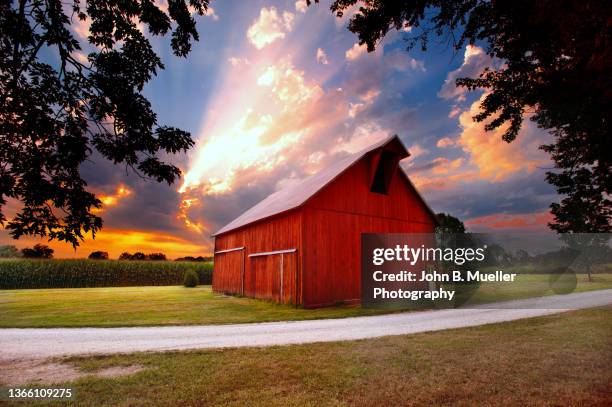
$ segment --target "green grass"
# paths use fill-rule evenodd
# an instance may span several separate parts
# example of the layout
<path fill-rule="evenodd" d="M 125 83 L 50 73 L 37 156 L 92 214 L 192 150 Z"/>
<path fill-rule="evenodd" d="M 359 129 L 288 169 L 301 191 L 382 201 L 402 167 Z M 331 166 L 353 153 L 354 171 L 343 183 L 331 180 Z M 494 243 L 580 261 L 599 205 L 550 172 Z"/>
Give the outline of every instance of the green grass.
<path fill-rule="evenodd" d="M 612 376 L 612 308 L 600 308 L 485 326 L 428 333 L 355 341 L 274 347 L 104 356 L 71 358 L 64 360 L 90 373 L 107 367 L 138 364 L 147 369 L 133 375 L 113 378 L 87 377 L 60 386 L 72 386 L 77 390 L 74 405 L 85 406 L 178 405 L 271 406 L 474 405 L 545 405 L 581 406 L 610 405 Z"/>
<path fill-rule="evenodd" d="M 103 327 L 190 324 L 216 324 L 345 317 L 359 315 L 369 315 L 382 312 L 375 310 L 365 310 L 358 307 L 337 307 L 309 310 L 252 299 L 221 295 L 213 293 L 210 286 L 200 286 L 196 288 L 187 288 L 180 286 L 165 286 L 161 287 L 121 287 L 78 289 L 10 290 L 0 291 L 0 327 L 70 327 L 93 326 Z"/>
<path fill-rule="evenodd" d="M 163 286 L 159 287 L 123 287 L 68 289 L 0 290 L 0 327 L 98 327 L 203 324 L 217 324 L 334 318 L 379 314 L 387 311 L 380 309 L 366 309 L 356 306 L 340 306 L 311 310 L 251 299 L 215 294 L 208 285 L 195 288 L 185 288 L 181 286 Z M 492 301 L 555 294 L 549 287 L 549 275 L 521 275 L 518 284 L 486 284 L 480 288 L 472 302 Z M 578 276 L 576 291 L 581 291 L 612 288 L 612 274 L 594 276 L 594 282 L 589 284 L 584 276 Z"/>

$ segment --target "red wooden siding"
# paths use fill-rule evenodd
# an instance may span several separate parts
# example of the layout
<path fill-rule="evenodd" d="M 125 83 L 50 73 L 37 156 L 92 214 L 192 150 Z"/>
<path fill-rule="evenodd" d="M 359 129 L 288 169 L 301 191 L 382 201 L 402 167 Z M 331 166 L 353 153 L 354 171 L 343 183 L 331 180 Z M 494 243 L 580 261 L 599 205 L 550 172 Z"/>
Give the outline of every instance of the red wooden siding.
<path fill-rule="evenodd" d="M 242 294 L 242 288 L 243 274 L 245 270 L 244 266 L 245 262 L 245 253 L 243 249 L 229 252 L 216 254 L 214 260 L 213 287 L 216 291 L 235 294 Z"/>
<path fill-rule="evenodd" d="M 253 257 L 249 259 L 252 277 L 249 282 L 248 289 L 245 290 L 245 295 L 287 304 L 296 304 L 297 282 L 297 252 L 293 253 L 284 253 Z"/>
<path fill-rule="evenodd" d="M 360 294 L 360 243 L 361 233 L 430 233 L 434 231 L 434 222 L 426 207 L 417 196 L 405 177 L 398 171 L 393 175 L 387 195 L 370 192 L 368 182 L 370 171 L 369 159 L 365 159 L 353 166 L 307 202 L 304 208 L 303 247 L 303 305 L 308 306 L 319 306 L 331 304 L 340 300 L 349 301 L 358 301 Z"/>
<path fill-rule="evenodd" d="M 252 297 L 274 300 L 280 302 L 280 267 L 281 255 L 277 254 L 267 256 L 249 257 L 251 254 L 291 249 L 298 249 L 295 253 L 283 253 L 283 302 L 290 303 L 300 303 L 301 281 L 300 271 L 301 257 L 301 211 L 295 210 L 267 220 L 255 223 L 216 237 L 215 242 L 215 252 L 236 248 L 245 247 L 244 251 L 215 254 L 215 267 L 213 275 L 213 290 L 231 294 L 241 294 L 242 278 L 242 264 L 244 264 L 244 295 Z"/>

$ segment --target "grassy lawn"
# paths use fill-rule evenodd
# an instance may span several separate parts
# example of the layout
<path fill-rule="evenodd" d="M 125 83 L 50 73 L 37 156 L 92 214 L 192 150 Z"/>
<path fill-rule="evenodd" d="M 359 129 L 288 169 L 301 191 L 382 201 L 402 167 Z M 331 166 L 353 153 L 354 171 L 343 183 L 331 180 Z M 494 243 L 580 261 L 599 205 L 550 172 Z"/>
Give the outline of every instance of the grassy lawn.
<path fill-rule="evenodd" d="M 341 306 L 310 310 L 246 298 L 241 298 L 214 294 L 209 286 L 188 289 L 181 286 L 164 286 L 160 287 L 132 287 L 55 289 L 0 290 L 0 327 L 103 327 L 192 324 L 214 324 L 333 318 L 377 314 L 389 311 L 368 309 L 352 306 Z M 518 283 L 487 284 L 479 289 L 472 302 L 500 300 L 555 294 L 550 288 L 548 275 L 521 275 Z M 576 291 L 612 288 L 612 274 L 600 274 L 594 276 L 594 283 L 587 283 L 585 276 L 579 276 Z"/>
<path fill-rule="evenodd" d="M 190 324 L 217 324 L 346 317 L 360 315 L 370 315 L 383 312 L 379 310 L 368 310 L 357 307 L 334 307 L 311 310 L 276 304 L 269 302 L 251 299 L 220 295 L 213 293 L 210 286 L 202 286 L 195 288 L 185 288 L 181 286 L 171 286 L 155 287 L 132 287 L 53 289 L 0 290 L 0 327 L 94 327 L 165 325 Z"/>
<path fill-rule="evenodd" d="M 612 308 L 599 308 L 493 325 L 420 334 L 355 341 L 277 347 L 162 353 L 146 353 L 127 355 L 72 358 L 66 360 L 86 371 L 136 364 L 144 366 L 145 370 L 130 376 L 111 378 L 88 377 L 69 383 L 76 388 L 78 406 L 129 405 L 269 405 L 278 406 L 415 405 L 609 405 L 612 401 Z"/>

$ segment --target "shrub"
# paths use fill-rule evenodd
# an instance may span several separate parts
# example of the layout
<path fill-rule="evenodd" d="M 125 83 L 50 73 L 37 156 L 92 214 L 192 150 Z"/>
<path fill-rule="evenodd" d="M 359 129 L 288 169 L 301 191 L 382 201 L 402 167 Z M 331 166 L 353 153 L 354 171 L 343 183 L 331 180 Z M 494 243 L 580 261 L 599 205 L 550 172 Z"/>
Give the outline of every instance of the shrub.
<path fill-rule="evenodd" d="M 183 285 L 190 288 L 192 287 L 196 287 L 198 285 L 199 281 L 197 273 L 191 270 L 188 270 L 185 274 L 184 276 Z"/>
<path fill-rule="evenodd" d="M 0 263 L 0 289 L 53 288 L 106 287 L 139 286 L 157 286 L 182 285 L 186 271 L 197 272 L 199 284 L 212 284 L 213 263 L 181 262 L 126 261 L 110 260 L 64 259 L 43 260 L 39 259 L 3 259 Z"/>
<path fill-rule="evenodd" d="M 109 258 L 108 253 L 109 252 L 97 251 L 93 251 L 88 257 L 89 259 L 96 260 L 106 260 Z"/>
<path fill-rule="evenodd" d="M 32 248 L 26 248 L 22 249 L 22 253 L 23 257 L 28 258 L 34 258 L 49 259 L 53 257 L 54 250 L 49 247 L 49 246 L 41 244 L 37 244 Z"/>

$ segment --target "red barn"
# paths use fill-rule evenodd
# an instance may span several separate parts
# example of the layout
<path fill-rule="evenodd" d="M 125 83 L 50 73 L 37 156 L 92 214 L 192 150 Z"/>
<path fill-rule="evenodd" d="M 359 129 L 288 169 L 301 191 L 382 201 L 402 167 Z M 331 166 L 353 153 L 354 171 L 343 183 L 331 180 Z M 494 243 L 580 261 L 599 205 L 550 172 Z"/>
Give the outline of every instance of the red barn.
<path fill-rule="evenodd" d="M 369 232 L 390 233 L 432 233 L 437 222 L 433 213 L 416 190 L 399 164 L 400 160 L 410 155 L 397 136 L 392 136 L 348 157 L 299 182 L 272 194 L 215 233 L 213 291 L 271 300 L 287 304 L 300 304 L 306 307 L 319 307 L 340 302 L 358 302 L 360 297 L 360 251 L 361 233 Z"/>

